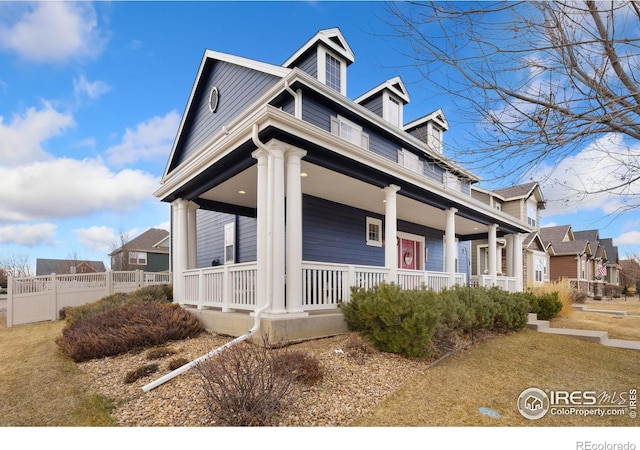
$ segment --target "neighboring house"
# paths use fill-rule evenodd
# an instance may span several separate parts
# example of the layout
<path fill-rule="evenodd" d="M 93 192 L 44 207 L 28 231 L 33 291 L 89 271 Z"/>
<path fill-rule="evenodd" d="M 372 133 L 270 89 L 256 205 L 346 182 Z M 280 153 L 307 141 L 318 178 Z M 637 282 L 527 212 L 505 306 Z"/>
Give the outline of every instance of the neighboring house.
<path fill-rule="evenodd" d="M 602 269 L 601 275 L 605 285 L 605 293 L 610 294 L 620 293 L 622 290 L 621 268 L 617 246 L 613 245 L 613 239 L 611 238 L 600 239 L 600 243 L 603 247 L 607 258 L 604 265 L 605 269 Z"/>
<path fill-rule="evenodd" d="M 163 272 L 169 270 L 170 258 L 170 245 L 169 232 L 162 229 L 151 228 L 114 251 L 110 253 L 112 270 L 142 270 L 148 272 Z"/>
<path fill-rule="evenodd" d="M 443 155 L 443 137 L 449 126 L 440 108 L 406 123 L 403 108 L 411 99 L 403 82 L 397 77 L 384 81 L 354 100 L 347 97 L 347 69 L 354 61 L 354 54 L 340 31 L 336 28 L 319 31 L 280 66 L 209 50 L 205 51 L 156 197 L 171 204 L 174 298 L 182 304 L 199 307 L 195 310 L 210 329 L 232 335 L 244 334 L 257 319 L 249 314 L 258 310 L 266 329 L 286 329 L 290 340 L 325 336 L 346 331 L 344 319 L 337 306 L 349 299 L 351 286 L 368 288 L 382 281 L 395 282 L 406 288 L 425 286 L 437 289 L 467 282 L 471 240 L 485 239 L 492 244 L 487 249 L 489 282 L 522 291 L 522 240 L 533 228 L 521 220 L 472 198 L 471 187 L 479 178 Z M 498 240 L 504 238 L 511 256 L 506 272 L 514 274 L 511 286 L 497 272 Z"/>
<path fill-rule="evenodd" d="M 545 201 L 540 186 L 536 181 L 524 184 L 490 191 L 472 185 L 471 196 L 498 210 L 506 213 L 527 224 L 532 230 L 522 240 L 523 250 L 522 273 L 523 286 L 529 286 L 538 285 L 549 281 L 549 257 L 544 244 L 539 234 L 540 213 L 545 207 Z M 472 274 L 479 279 L 489 273 L 488 250 L 488 240 L 475 240 L 472 244 Z M 497 259 L 497 272 L 501 274 L 505 272 L 508 277 L 514 277 L 515 273 L 509 273 L 508 267 L 513 267 L 508 260 L 514 256 L 504 249 L 508 248 L 507 238 L 497 239 L 499 255 Z"/>
<path fill-rule="evenodd" d="M 51 275 L 52 273 L 59 274 L 93 273 L 104 272 L 106 271 L 104 263 L 100 261 L 92 261 L 68 259 L 42 259 L 38 258 L 36 261 L 36 276 L 40 276 Z"/>
<path fill-rule="evenodd" d="M 540 228 L 540 235 L 547 248 L 550 255 L 550 281 L 558 281 L 566 277 L 570 282 L 572 287 L 580 291 L 595 295 L 601 295 L 602 283 L 595 278 L 597 272 L 593 259 L 595 254 L 592 246 L 586 236 L 594 237 L 589 233 L 578 233 L 578 238 L 570 225 Z M 595 244 L 600 259 L 603 255 L 603 250 Z"/>

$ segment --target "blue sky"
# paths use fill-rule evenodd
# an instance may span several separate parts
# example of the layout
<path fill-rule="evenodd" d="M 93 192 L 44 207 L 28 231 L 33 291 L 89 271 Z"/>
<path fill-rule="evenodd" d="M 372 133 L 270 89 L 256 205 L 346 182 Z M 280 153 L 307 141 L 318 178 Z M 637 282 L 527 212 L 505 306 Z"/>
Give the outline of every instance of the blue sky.
<path fill-rule="evenodd" d="M 0 258 L 27 256 L 34 266 L 36 258 L 77 258 L 106 261 L 123 231 L 130 239 L 151 227 L 168 227 L 169 207 L 152 196 L 158 186 L 204 50 L 209 49 L 280 65 L 319 29 L 339 27 L 355 54 L 356 61 L 349 69 L 348 97 L 354 98 L 393 76 L 401 75 L 412 99 L 404 114 L 406 123 L 441 107 L 451 127 L 444 137 L 464 138 L 464 126 L 444 94 L 428 89 L 403 53 L 407 43 L 392 36 L 383 2 L 138 2 L 55 3 L 0 2 L 0 207 Z M 562 202 L 550 202 L 541 225 L 571 224 L 575 230 L 599 228 L 602 237 L 613 237 L 622 257 L 640 250 L 640 214 L 633 212 L 613 219 L 607 212 L 613 202 L 605 197 L 586 202 L 574 211 L 562 207 Z M 548 199 L 559 193 L 558 186 L 542 188 Z M 585 159 L 578 155 L 569 164 L 575 168 Z"/>

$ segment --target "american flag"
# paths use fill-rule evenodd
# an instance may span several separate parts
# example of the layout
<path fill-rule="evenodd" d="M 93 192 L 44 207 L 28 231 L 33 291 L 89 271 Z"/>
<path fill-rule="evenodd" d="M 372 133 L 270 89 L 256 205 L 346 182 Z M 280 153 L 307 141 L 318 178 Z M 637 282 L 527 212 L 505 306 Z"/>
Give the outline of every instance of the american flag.
<path fill-rule="evenodd" d="M 607 270 L 606 266 L 603 265 L 599 267 L 598 271 L 600 275 L 604 277 L 605 276 L 607 275 Z"/>

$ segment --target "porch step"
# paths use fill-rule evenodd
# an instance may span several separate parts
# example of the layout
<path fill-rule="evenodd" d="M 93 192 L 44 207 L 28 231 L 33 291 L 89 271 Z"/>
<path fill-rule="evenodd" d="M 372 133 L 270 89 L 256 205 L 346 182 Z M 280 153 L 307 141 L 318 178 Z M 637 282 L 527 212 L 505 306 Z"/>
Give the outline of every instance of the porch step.
<path fill-rule="evenodd" d="M 529 313 L 527 327 L 542 333 L 556 334 L 603 344 L 608 338 L 608 332 L 586 330 L 567 329 L 561 328 L 553 328 L 549 327 L 549 321 L 545 320 L 538 320 L 536 313 Z"/>
<path fill-rule="evenodd" d="M 640 341 L 635 341 L 616 339 L 606 339 L 602 344 L 606 346 L 621 348 L 630 349 L 640 350 Z"/>

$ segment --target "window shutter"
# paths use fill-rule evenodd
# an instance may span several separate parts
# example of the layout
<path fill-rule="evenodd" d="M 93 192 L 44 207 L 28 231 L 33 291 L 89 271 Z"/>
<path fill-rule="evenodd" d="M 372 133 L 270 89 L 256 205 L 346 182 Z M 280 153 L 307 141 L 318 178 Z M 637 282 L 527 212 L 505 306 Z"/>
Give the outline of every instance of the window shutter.
<path fill-rule="evenodd" d="M 335 135 L 340 135 L 339 131 L 340 127 L 340 123 L 338 118 L 332 116 L 331 119 L 331 125 L 330 123 L 331 129 L 331 133 Z"/>

